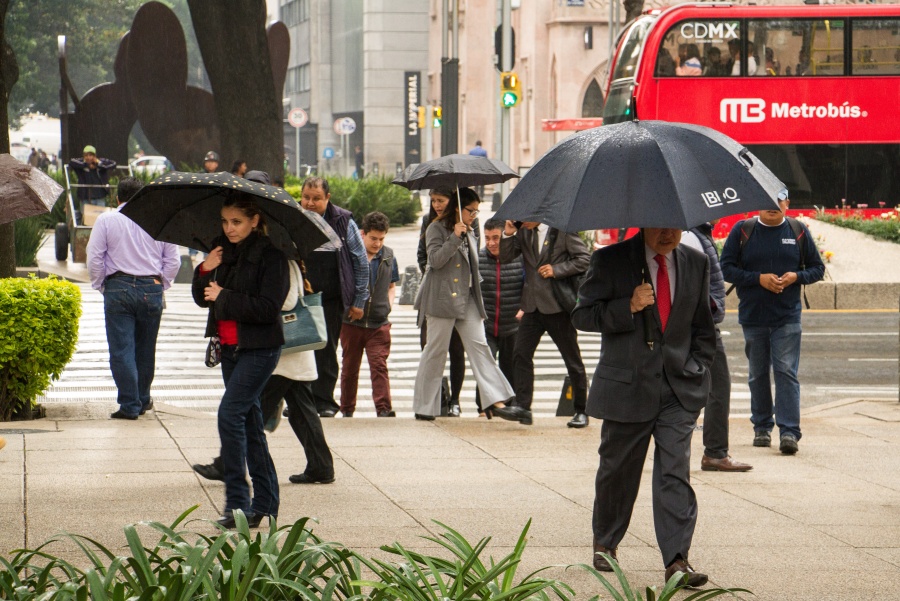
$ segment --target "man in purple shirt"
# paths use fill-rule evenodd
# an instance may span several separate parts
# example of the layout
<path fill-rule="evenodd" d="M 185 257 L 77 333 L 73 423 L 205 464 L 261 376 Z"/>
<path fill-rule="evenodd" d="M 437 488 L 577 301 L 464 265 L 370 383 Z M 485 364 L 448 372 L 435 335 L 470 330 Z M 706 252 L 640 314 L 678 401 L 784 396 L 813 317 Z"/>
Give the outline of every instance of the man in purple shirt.
<path fill-rule="evenodd" d="M 133 221 L 121 213 L 121 209 L 143 185 L 138 179 L 128 177 L 119 181 L 117 192 L 118 211 L 101 214 L 93 227 L 87 247 L 87 265 L 93 288 L 103 293 L 106 328 L 110 358 L 110 368 L 118 390 L 119 409 L 110 418 L 134 420 L 152 406 L 150 391 L 155 369 L 155 352 L 163 305 L 163 291 L 169 287 L 179 271 L 180 261 L 176 245 L 156 241 Z"/>

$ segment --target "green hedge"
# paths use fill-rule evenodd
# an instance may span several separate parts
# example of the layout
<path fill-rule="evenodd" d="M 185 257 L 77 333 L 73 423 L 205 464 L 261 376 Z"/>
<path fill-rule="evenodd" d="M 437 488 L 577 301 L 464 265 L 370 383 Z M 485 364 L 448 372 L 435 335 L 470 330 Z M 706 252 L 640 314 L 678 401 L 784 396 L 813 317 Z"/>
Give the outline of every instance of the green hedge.
<path fill-rule="evenodd" d="M 880 239 L 900 244 L 900 207 L 883 213 L 878 217 L 870 219 L 864 219 L 857 215 L 826 214 L 822 211 L 817 212 L 816 219 L 839 226 L 859 231 Z"/>
<path fill-rule="evenodd" d="M 390 183 L 389 178 L 369 176 L 360 180 L 342 177 L 327 177 L 331 193 L 331 202 L 352 212 L 358 226 L 366 214 L 372 211 L 380 211 L 387 216 L 392 226 L 406 225 L 415 222 L 421 210 L 421 204 L 407 189 Z M 299 202 L 302 190 L 302 184 L 290 177 L 285 189 Z"/>
<path fill-rule="evenodd" d="M 0 279 L 0 421 L 8 421 L 15 409 L 34 406 L 36 398 L 48 388 L 51 380 L 57 380 L 74 353 L 78 335 L 78 326 L 81 313 L 81 296 L 79 288 L 72 283 L 52 277 L 45 279 L 32 277 Z"/>

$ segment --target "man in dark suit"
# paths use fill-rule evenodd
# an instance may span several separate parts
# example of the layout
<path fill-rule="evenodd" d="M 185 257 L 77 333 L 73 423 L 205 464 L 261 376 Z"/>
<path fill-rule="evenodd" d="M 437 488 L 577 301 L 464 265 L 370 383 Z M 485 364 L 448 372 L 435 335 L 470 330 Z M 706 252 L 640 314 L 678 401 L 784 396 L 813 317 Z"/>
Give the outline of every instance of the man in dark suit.
<path fill-rule="evenodd" d="M 532 423 L 531 410 L 534 381 L 534 354 L 544 332 L 548 333 L 560 352 L 570 377 L 575 415 L 567 424 L 570 428 L 585 428 L 588 424 L 586 409 L 587 387 L 585 370 L 577 340 L 577 333 L 570 319 L 569 310 L 560 305 L 554 294 L 552 280 L 556 278 L 566 278 L 584 273 L 590 263 L 590 254 L 578 235 L 565 233 L 536 222 L 525 222 L 518 230 L 512 221 L 507 221 L 504 233 L 500 243 L 500 263 L 509 263 L 521 255 L 524 265 L 525 278 L 521 301 L 522 316 L 515 343 L 514 385 L 516 393 L 516 405 L 525 410 L 525 417 L 519 422 L 528 425 Z"/>
<path fill-rule="evenodd" d="M 709 369 L 715 354 L 715 331 L 709 305 L 709 269 L 707 256 L 697 250 L 680 245 L 681 231 L 677 229 L 644 228 L 641 235 L 594 252 L 587 279 L 581 287 L 572 320 L 577 329 L 602 333 L 601 353 L 588 398 L 588 415 L 603 419 L 593 515 L 594 568 L 612 572 L 611 566 L 598 552 L 616 557 L 616 550 L 629 525 L 651 436 L 655 442 L 652 486 L 654 525 L 668 580 L 677 570 L 685 573 L 689 586 L 702 586 L 709 578 L 693 570 L 687 559 L 696 522 L 697 501 L 689 479 L 692 429 L 710 391 Z"/>

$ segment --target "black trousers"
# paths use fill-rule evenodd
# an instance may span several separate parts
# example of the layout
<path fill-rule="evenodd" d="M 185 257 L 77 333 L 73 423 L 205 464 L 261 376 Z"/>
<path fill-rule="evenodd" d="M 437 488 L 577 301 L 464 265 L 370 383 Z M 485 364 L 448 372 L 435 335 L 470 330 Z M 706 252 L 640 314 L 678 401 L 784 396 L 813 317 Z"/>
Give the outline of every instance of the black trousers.
<path fill-rule="evenodd" d="M 514 370 L 515 360 L 514 356 L 516 339 L 517 334 L 514 333 L 506 336 L 496 337 L 491 334 L 486 333 L 486 339 L 492 356 L 498 361 L 500 369 L 510 384 L 514 387 Z M 476 390 L 475 403 L 480 413 L 482 409 L 480 397 L 480 391 L 476 385 Z"/>
<path fill-rule="evenodd" d="M 535 311 L 524 314 L 520 322 L 515 345 L 514 387 L 516 394 L 516 404 L 526 409 L 530 409 L 532 404 L 534 383 L 534 355 L 543 334 L 548 333 L 560 352 L 566 366 L 572 387 L 575 413 L 585 413 L 587 393 L 586 373 L 577 340 L 577 332 L 571 322 L 569 314 L 565 312 L 546 314 Z"/>
<path fill-rule="evenodd" d="M 464 382 L 466 365 L 464 346 L 458 332 L 454 329 L 451 335 L 448 351 L 450 363 L 450 392 L 451 402 L 459 403 L 461 391 Z M 427 321 L 423 321 L 420 331 L 420 347 L 424 349 L 427 339 Z"/>
<path fill-rule="evenodd" d="M 645 422 L 616 422 L 604 419 L 601 427 L 600 460 L 595 483 L 595 497 L 592 522 L 594 543 L 615 550 L 627 531 L 639 489 L 642 472 L 651 436 L 655 442 L 652 478 L 652 499 L 655 530 L 664 565 L 667 566 L 679 556 L 687 560 L 697 519 L 697 501 L 690 482 L 690 457 L 693 428 L 699 413 L 686 410 L 678 401 L 676 395 L 666 384 L 661 395 L 659 412 L 655 419 Z"/>
<path fill-rule="evenodd" d="M 723 342 L 717 326 L 716 331 L 716 353 L 711 368 L 711 390 L 704 410 L 703 431 L 703 441 L 705 449 L 705 454 L 711 458 L 720 459 L 728 456 L 729 440 L 729 426 L 731 379 Z"/>
<path fill-rule="evenodd" d="M 311 383 L 292 380 L 278 375 L 273 375 L 269 379 L 259 399 L 264 409 L 264 420 L 271 416 L 272 407 L 277 411 L 281 398 L 285 399 L 289 412 L 289 423 L 304 451 L 307 463 L 304 473 L 312 479 L 331 479 L 334 475 L 333 458 L 325 438 L 322 423 L 315 406 Z"/>
<path fill-rule="evenodd" d="M 317 411 L 333 410 L 335 412 L 339 411 L 339 406 L 334 399 L 334 392 L 339 373 L 339 366 L 337 354 L 344 311 L 342 303 L 338 298 L 330 300 L 323 300 L 323 305 L 328 335 L 328 340 L 325 347 L 314 352 L 318 374 L 318 378 L 312 385 L 312 390 Z"/>

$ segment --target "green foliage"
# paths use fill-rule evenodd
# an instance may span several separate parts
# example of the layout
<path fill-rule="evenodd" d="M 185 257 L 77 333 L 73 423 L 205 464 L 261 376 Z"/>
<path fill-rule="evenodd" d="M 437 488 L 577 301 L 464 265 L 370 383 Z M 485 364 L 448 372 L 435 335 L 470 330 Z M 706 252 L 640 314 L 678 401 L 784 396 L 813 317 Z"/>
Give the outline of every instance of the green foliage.
<path fill-rule="evenodd" d="M 120 555 L 87 537 L 65 533 L 33 550 L 16 550 L 7 558 L 0 556 L 0 599 L 119 600 L 186 601 L 216 599 L 234 601 L 287 599 L 305 601 L 525 601 L 574 600 L 575 592 L 562 581 L 537 576 L 542 570 L 523 576 L 516 574 L 525 549 L 530 522 L 526 525 L 511 552 L 498 560 L 484 556 L 489 537 L 473 545 L 453 529 L 436 522 L 444 530 L 439 536 L 425 538 L 440 545 L 442 556 L 414 552 L 396 543 L 381 548 L 399 558 L 396 562 L 366 558 L 340 544 L 323 541 L 311 532 L 309 517 L 279 528 L 272 522 L 267 531 L 251 532 L 244 515 L 237 511 L 235 531 L 220 530 L 215 536 L 182 529 L 196 505 L 183 513 L 170 526 L 151 521 L 125 527 L 127 549 Z M 591 567 L 580 566 L 595 574 L 614 600 L 633 601 L 646 599 L 635 594 L 621 570 L 613 563 L 624 596 Z M 51 548 L 59 539 L 76 543 L 86 560 L 76 565 L 51 555 Z M 647 600 L 669 601 L 682 587 L 675 576 L 657 593 L 655 587 L 647 588 Z M 683 601 L 701 601 L 739 590 L 707 589 L 685 597 Z M 156 542 L 142 540 L 139 530 L 150 530 Z"/>
<path fill-rule="evenodd" d="M 43 216 L 35 216 L 21 219 L 14 222 L 15 251 L 15 263 L 17 267 L 31 267 L 37 265 L 36 256 L 42 242 L 45 231 L 45 227 L 43 221 Z"/>
<path fill-rule="evenodd" d="M 81 313 L 81 293 L 75 284 L 52 277 L 45 279 L 32 277 L 0 279 L 0 421 L 8 421 L 15 408 L 33 406 L 36 397 L 46 390 L 52 379 L 58 379 L 73 354 L 78 335 L 78 323 Z"/>
<path fill-rule="evenodd" d="M 607 578 L 592 566 L 581 564 L 577 565 L 595 576 L 614 601 L 671 601 L 680 592 L 688 590 L 685 584 L 686 576 L 681 572 L 676 572 L 665 584 L 662 590 L 657 590 L 656 586 L 646 587 L 643 597 L 639 591 L 634 590 L 615 559 L 604 553 L 601 554 L 612 567 L 619 587 L 614 586 Z M 680 601 L 705 601 L 726 594 L 734 596 L 736 592 L 752 593 L 748 590 L 739 588 L 730 589 L 716 588 L 707 588 L 681 598 Z M 600 596 L 594 596 L 591 601 L 598 600 Z"/>
<path fill-rule="evenodd" d="M 406 225 L 416 220 L 421 209 L 420 203 L 405 188 L 390 183 L 390 179 L 386 177 L 369 176 L 360 180 L 351 178 L 332 176 L 327 178 L 331 195 L 331 202 L 352 212 L 357 225 L 361 223 L 363 216 L 372 211 L 380 211 L 389 218 L 391 226 Z M 299 202 L 302 190 L 300 181 L 292 177 L 287 180 L 285 189 Z"/>
<path fill-rule="evenodd" d="M 817 211 L 816 219 L 839 226 L 859 231 L 879 239 L 896 243 L 900 243 L 900 207 L 886 211 L 879 216 L 871 219 L 864 219 L 859 215 L 850 213 L 846 214 L 827 214 L 823 211 Z"/>

